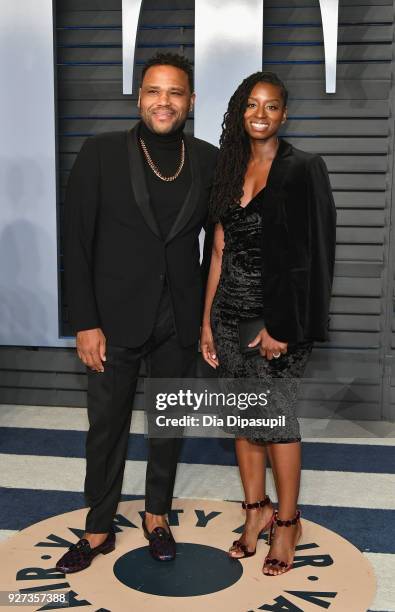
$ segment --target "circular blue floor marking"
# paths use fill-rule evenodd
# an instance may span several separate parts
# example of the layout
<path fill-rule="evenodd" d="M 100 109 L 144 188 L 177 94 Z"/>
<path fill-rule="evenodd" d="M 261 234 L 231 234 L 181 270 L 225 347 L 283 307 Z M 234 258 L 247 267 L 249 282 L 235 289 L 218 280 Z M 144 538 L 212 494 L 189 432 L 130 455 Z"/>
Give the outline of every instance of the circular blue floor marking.
<path fill-rule="evenodd" d="M 210 594 L 228 588 L 239 580 L 243 572 L 242 564 L 237 559 L 230 559 L 225 551 L 209 546 L 192 543 L 177 543 L 177 553 L 175 561 L 165 562 L 158 562 L 151 557 L 147 546 L 135 549 L 127 553 L 118 559 L 114 566 L 114 573 L 118 580 L 130 588 L 149 594 L 171 597 L 187 597 Z"/>

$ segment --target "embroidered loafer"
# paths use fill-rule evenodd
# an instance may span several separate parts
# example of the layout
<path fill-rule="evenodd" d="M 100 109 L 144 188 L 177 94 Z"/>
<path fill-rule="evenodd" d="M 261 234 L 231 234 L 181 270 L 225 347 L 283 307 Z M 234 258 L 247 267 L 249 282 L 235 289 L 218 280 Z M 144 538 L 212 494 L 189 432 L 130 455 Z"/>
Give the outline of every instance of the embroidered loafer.
<path fill-rule="evenodd" d="M 150 533 L 148 532 L 144 518 L 142 524 L 145 538 L 148 540 L 150 553 L 153 558 L 158 561 L 170 561 L 175 559 L 176 555 L 176 544 L 169 527 L 169 531 L 161 527 L 157 527 Z"/>
<path fill-rule="evenodd" d="M 98 546 L 92 549 L 87 539 L 80 539 L 77 543 L 72 545 L 64 555 L 60 558 L 56 564 L 56 568 L 60 571 L 66 574 L 80 571 L 90 566 L 93 559 L 99 554 L 107 554 L 111 552 L 115 549 L 115 533 L 110 532 L 104 542 Z"/>

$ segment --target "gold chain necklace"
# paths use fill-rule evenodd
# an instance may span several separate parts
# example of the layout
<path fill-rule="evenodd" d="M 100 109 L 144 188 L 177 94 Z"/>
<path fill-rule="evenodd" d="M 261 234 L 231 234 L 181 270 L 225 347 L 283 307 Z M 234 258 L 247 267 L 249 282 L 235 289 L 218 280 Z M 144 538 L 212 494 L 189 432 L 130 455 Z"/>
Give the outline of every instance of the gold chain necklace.
<path fill-rule="evenodd" d="M 147 162 L 151 169 L 158 178 L 166 182 L 170 182 L 176 180 L 183 168 L 185 160 L 185 149 L 184 140 L 182 140 L 181 145 L 181 160 L 178 168 L 175 174 L 172 176 L 167 177 L 162 174 L 156 165 L 153 161 L 149 153 L 146 145 L 143 139 L 140 137 L 140 143 Z"/>

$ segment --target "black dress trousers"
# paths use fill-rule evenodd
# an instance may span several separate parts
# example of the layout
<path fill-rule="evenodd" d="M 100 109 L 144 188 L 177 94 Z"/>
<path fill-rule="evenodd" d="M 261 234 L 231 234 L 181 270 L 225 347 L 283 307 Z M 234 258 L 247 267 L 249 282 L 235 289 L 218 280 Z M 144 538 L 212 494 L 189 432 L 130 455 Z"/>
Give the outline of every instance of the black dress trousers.
<path fill-rule="evenodd" d="M 142 358 L 146 361 L 148 377 L 173 378 L 193 376 L 198 344 L 182 347 L 177 339 L 169 290 L 165 284 L 153 331 L 148 341 L 136 348 L 107 345 L 103 374 L 88 369 L 88 410 L 89 428 L 86 444 L 86 456 L 87 464 L 85 484 L 85 499 L 90 508 L 86 521 L 86 531 L 92 533 L 109 532 L 120 498 L 127 450 L 133 400 Z M 149 438 L 149 450 L 146 477 L 146 492 L 145 505 L 146 511 L 156 514 L 166 514 L 171 508 L 174 484 L 181 439 Z"/>

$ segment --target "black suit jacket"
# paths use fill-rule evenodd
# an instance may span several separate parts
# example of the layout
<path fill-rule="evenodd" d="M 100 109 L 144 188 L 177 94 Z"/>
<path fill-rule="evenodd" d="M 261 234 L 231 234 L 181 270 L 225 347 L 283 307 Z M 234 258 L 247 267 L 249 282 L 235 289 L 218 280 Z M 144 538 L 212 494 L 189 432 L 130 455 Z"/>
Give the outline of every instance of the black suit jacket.
<path fill-rule="evenodd" d="M 76 160 L 69 179 L 66 197 L 64 233 L 64 259 L 66 290 L 72 328 L 76 331 L 101 327 L 109 344 L 136 347 L 142 345 L 149 337 L 153 327 L 165 277 L 168 279 L 178 337 L 182 345 L 187 346 L 198 340 L 201 317 L 201 303 L 202 283 L 199 259 L 199 234 L 207 216 L 208 201 L 218 149 L 208 143 L 187 135 L 185 140 L 192 177 L 192 184 L 184 203 L 166 240 L 161 238 L 151 206 L 135 127 L 130 131 L 108 133 L 89 138 L 84 144 Z"/>
<path fill-rule="evenodd" d="M 284 140 L 280 140 L 279 148 L 272 164 L 263 198 L 262 251 L 263 315 L 269 334 L 277 340 L 289 342 L 298 342 L 306 340 L 326 341 L 328 337 L 329 308 L 335 259 L 336 233 L 336 210 L 325 164 L 320 156 L 301 151 Z"/>

